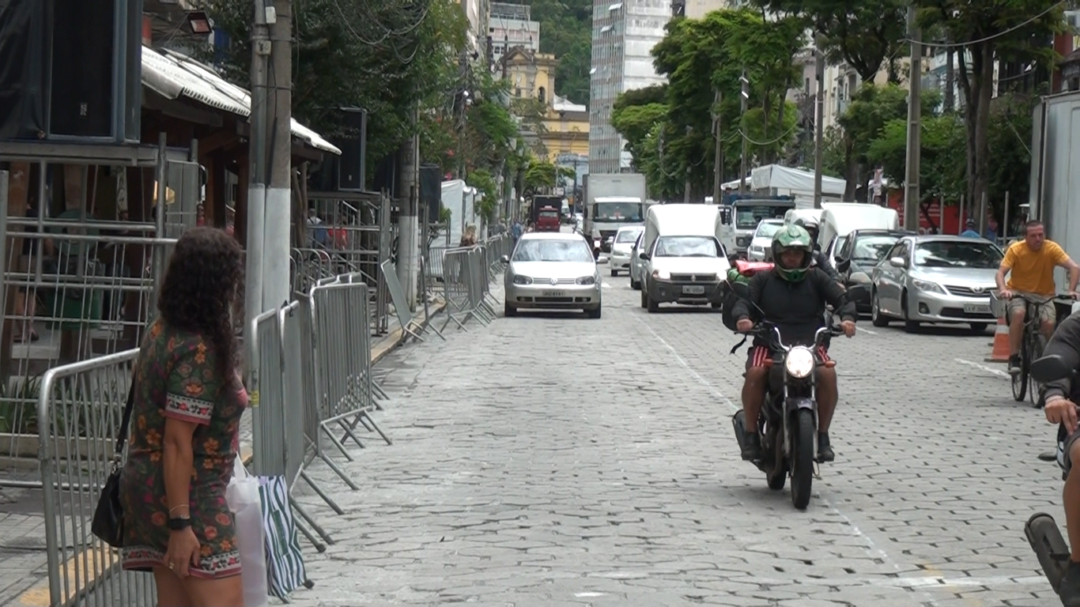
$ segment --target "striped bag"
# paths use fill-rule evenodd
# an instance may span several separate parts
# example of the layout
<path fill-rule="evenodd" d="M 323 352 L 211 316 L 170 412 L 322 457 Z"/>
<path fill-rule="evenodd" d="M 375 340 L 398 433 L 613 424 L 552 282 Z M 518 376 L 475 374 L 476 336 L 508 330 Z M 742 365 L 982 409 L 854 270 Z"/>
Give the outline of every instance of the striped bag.
<path fill-rule="evenodd" d="M 293 590 L 308 584 L 303 558 L 297 535 L 296 525 L 290 508 L 287 485 L 283 476 L 264 477 L 260 478 L 260 492 L 266 543 L 266 559 L 270 594 L 281 599 L 286 598 Z"/>

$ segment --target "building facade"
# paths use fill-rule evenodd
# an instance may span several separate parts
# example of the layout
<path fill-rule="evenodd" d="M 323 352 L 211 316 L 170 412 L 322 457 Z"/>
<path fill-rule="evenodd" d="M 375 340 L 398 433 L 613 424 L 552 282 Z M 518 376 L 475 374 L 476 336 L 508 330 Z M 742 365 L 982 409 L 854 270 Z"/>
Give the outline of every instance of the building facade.
<path fill-rule="evenodd" d="M 664 83 L 665 79 L 654 71 L 651 49 L 663 38 L 665 25 L 671 17 L 672 7 L 670 0 L 628 0 L 612 3 L 608 0 L 593 0 L 592 59 L 590 73 L 589 136 L 589 172 L 594 173 L 615 173 L 629 171 L 631 156 L 625 149 L 625 142 L 611 125 L 611 114 L 614 102 L 622 92 Z"/>
<path fill-rule="evenodd" d="M 584 105 L 575 104 L 555 94 L 555 70 L 557 63 L 553 55 L 541 53 L 520 47 L 513 47 L 503 56 L 501 64 L 510 87 L 511 105 L 524 114 L 539 114 L 538 123 L 526 135 L 527 142 L 531 142 L 538 155 L 556 163 L 559 157 L 589 157 L 589 113 Z"/>

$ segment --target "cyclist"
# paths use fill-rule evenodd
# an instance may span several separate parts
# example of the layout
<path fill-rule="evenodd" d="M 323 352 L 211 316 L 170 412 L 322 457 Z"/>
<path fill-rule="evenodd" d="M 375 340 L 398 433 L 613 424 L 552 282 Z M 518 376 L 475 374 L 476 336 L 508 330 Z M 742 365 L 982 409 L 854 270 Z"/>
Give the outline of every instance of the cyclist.
<path fill-rule="evenodd" d="M 1037 298 L 1051 298 L 1055 296 L 1054 267 L 1063 267 L 1069 270 L 1069 293 L 1075 300 L 1077 284 L 1080 279 L 1080 267 L 1064 251 L 1058 244 L 1046 238 L 1044 225 L 1038 221 L 1028 221 L 1023 228 L 1024 240 L 1010 245 L 995 276 L 1000 298 L 1009 300 L 1007 318 L 1009 329 L 1009 372 L 1019 373 L 1020 356 L 1027 305 L 1023 299 L 1013 298 L 1014 294 Z M 1052 304 L 1039 307 L 1041 331 L 1048 339 L 1053 334 L 1056 322 L 1056 312 Z M 1012 271 L 1007 282 L 1004 276 Z"/>
<path fill-rule="evenodd" d="M 1047 383 L 1043 388 L 1046 420 L 1059 424 L 1057 460 L 1064 472 L 1065 482 L 1063 498 L 1070 549 L 1070 562 L 1058 591 L 1065 607 L 1080 607 L 1080 458 L 1080 432 L 1077 432 L 1078 419 L 1076 402 L 1080 402 L 1080 382 L 1073 382 L 1070 377 Z M 1052 339 L 1047 344 L 1044 355 L 1058 354 L 1074 369 L 1080 369 L 1080 315 L 1072 315 L 1064 320 Z M 1078 464 L 1075 468 L 1073 462 Z"/>

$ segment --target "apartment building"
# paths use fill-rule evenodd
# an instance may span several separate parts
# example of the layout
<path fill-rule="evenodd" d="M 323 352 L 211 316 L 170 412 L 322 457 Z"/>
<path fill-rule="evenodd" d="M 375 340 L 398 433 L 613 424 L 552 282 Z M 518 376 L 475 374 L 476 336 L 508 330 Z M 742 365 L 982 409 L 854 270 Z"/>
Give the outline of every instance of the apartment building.
<path fill-rule="evenodd" d="M 527 5 L 492 2 L 488 30 L 491 39 L 492 51 L 492 66 L 493 70 L 499 66 L 504 55 L 512 48 L 520 47 L 528 51 L 538 52 L 540 39 L 540 23 L 531 19 L 531 7 Z"/>

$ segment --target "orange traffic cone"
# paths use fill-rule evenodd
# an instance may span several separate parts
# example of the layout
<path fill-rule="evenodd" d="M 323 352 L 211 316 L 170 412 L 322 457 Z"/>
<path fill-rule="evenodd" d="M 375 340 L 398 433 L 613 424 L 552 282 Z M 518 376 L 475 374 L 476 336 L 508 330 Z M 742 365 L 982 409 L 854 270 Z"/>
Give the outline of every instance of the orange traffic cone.
<path fill-rule="evenodd" d="M 1005 318 L 998 318 L 997 325 L 992 346 L 992 351 L 990 357 L 985 359 L 985 362 L 1008 362 L 1010 352 L 1008 327 L 1005 322 Z"/>

